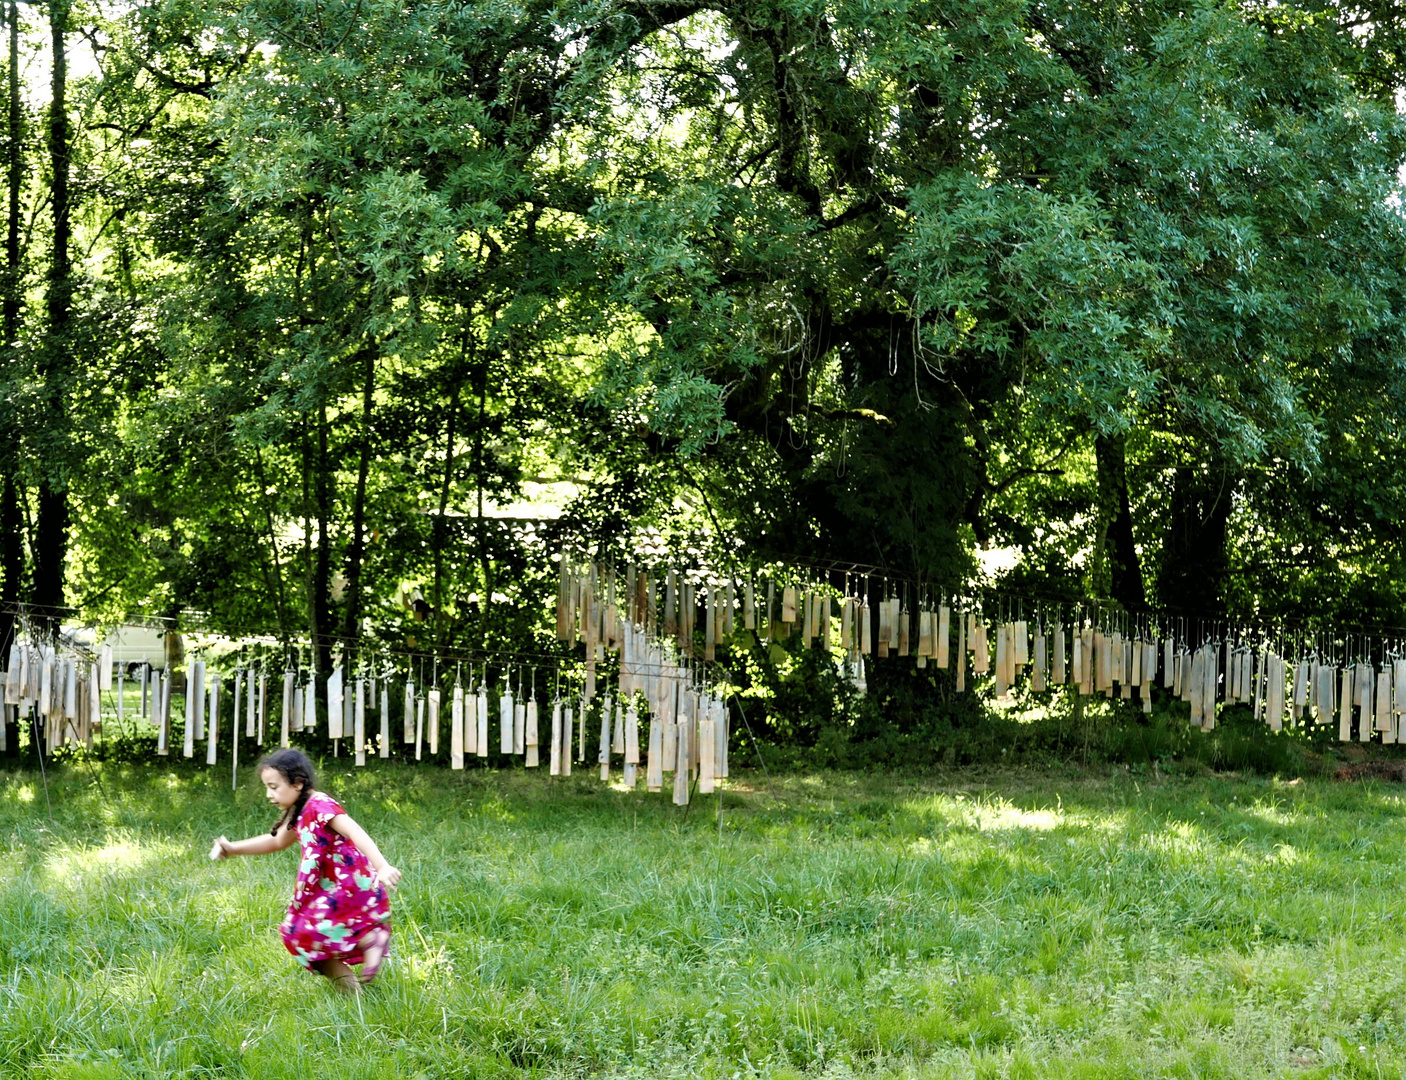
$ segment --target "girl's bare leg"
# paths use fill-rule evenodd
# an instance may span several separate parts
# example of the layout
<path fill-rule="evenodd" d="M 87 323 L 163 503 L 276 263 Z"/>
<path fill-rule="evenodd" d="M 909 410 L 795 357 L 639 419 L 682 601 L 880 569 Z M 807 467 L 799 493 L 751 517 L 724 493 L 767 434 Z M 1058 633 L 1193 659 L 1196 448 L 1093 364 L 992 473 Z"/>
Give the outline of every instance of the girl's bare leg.
<path fill-rule="evenodd" d="M 328 978 L 336 989 L 345 994 L 356 994 L 361 988 L 355 974 L 349 966 L 340 960 L 334 959 L 328 959 L 314 962 L 313 966 L 316 971 Z"/>
<path fill-rule="evenodd" d="M 369 985 L 376 975 L 385 957 L 390 938 L 390 931 L 382 927 L 368 932 L 361 940 L 362 952 L 364 960 L 359 980 L 362 985 Z"/>

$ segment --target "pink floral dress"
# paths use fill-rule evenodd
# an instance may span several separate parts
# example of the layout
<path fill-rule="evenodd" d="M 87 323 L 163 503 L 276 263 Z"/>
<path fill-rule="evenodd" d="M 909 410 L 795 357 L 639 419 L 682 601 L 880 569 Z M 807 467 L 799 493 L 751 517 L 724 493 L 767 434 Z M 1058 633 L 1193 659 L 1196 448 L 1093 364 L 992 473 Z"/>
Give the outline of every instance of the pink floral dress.
<path fill-rule="evenodd" d="M 388 892 L 380 884 L 365 855 L 348 839 L 331 829 L 330 821 L 345 810 L 334 800 L 322 792 L 312 793 L 296 823 L 302 856 L 292 900 L 280 929 L 286 948 L 306 969 L 321 960 L 336 959 L 353 966 L 364 962 L 363 950 L 375 941 L 374 930 L 390 931 Z"/>

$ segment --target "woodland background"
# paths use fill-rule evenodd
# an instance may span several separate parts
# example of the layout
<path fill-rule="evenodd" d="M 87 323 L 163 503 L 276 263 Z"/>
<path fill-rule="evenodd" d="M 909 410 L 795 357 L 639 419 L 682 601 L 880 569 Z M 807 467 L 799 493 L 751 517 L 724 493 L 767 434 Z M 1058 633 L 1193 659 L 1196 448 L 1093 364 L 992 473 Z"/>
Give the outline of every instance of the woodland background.
<path fill-rule="evenodd" d="M 1406 520 L 1406 229 L 1401 207 L 1406 16 L 1393 4 L 972 0 L 555 0 L 298 0 L 9 3 L 0 403 L 0 605 L 109 623 L 136 613 L 312 642 L 322 674 L 332 647 L 548 649 L 557 552 L 568 547 L 617 564 L 864 564 L 947 595 L 984 588 L 1046 601 L 1101 598 L 1114 609 L 1287 627 L 1406 627 L 1402 522 Z M 756 719 L 780 742 L 821 743 L 848 699 L 825 661 L 768 651 L 759 661 L 774 690 Z M 977 714 L 941 673 L 895 659 L 879 663 L 869 685 L 886 727 L 911 733 L 959 728 Z M 994 580 L 978 560 L 987 548 L 1012 552 Z"/>

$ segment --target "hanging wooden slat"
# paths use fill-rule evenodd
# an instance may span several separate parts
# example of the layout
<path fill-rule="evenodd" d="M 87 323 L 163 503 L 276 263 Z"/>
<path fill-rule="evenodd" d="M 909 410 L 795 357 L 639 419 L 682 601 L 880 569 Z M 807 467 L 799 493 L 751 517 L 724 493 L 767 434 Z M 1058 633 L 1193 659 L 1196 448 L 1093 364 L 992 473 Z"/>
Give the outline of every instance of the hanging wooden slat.
<path fill-rule="evenodd" d="M 499 753 L 505 755 L 512 755 L 514 750 L 514 703 L 511 688 L 505 683 L 503 690 L 499 693 Z"/>
<path fill-rule="evenodd" d="M 464 766 L 465 748 L 466 744 L 465 705 L 463 686 L 456 681 L 451 697 L 450 738 L 450 762 L 452 770 L 462 770 Z"/>
<path fill-rule="evenodd" d="M 1204 647 L 1193 654 L 1189 677 L 1191 721 L 1194 726 L 1205 728 L 1206 714 L 1204 697 L 1205 693 L 1205 677 L 1206 651 Z"/>
<path fill-rule="evenodd" d="M 573 706 L 568 703 L 564 703 L 561 712 L 561 724 L 560 775 L 570 777 L 572 769 L 572 755 L 574 723 Z"/>
<path fill-rule="evenodd" d="M 523 708 L 523 750 L 525 757 L 524 766 L 531 768 L 539 767 L 539 717 L 537 701 L 534 696 L 528 699 Z"/>
<path fill-rule="evenodd" d="M 957 692 L 963 692 L 966 688 L 967 640 L 967 620 L 962 617 L 962 613 L 958 612 L 959 637 L 955 683 Z"/>
<path fill-rule="evenodd" d="M 1374 729 L 1383 733 L 1383 743 L 1395 742 L 1394 729 L 1392 722 L 1392 709 L 1390 675 L 1389 667 L 1384 663 L 1375 678 Z M 1385 738 L 1389 733 L 1393 737 Z"/>
<path fill-rule="evenodd" d="M 206 764 L 211 765 L 217 764 L 217 744 L 219 723 L 221 679 L 219 673 L 212 673 L 209 683 L 207 735 L 207 749 Z M 118 682 L 120 691 L 121 680 L 119 676 Z"/>
<path fill-rule="evenodd" d="M 1267 669 L 1268 682 L 1267 693 L 1267 719 L 1270 729 L 1275 732 L 1282 730 L 1284 724 L 1286 667 L 1283 661 L 1271 653 L 1268 658 Z"/>
<path fill-rule="evenodd" d="M 1205 731 L 1213 730 L 1217 722 L 1218 687 L 1222 672 L 1221 663 L 1221 650 L 1211 645 L 1207 650 L 1205 669 L 1205 686 L 1202 704 L 1206 714 Z"/>
<path fill-rule="evenodd" d="M 687 723 L 676 725 L 678 732 L 676 743 L 676 756 L 674 772 L 673 801 L 675 805 L 686 805 L 689 800 L 690 776 L 690 756 Z"/>
<path fill-rule="evenodd" d="M 1393 672 L 1393 710 L 1398 737 L 1397 742 L 1406 742 L 1406 732 L 1403 728 L 1403 717 L 1406 717 L 1406 659 L 1397 659 L 1392 662 Z"/>
<path fill-rule="evenodd" d="M 1098 691 L 1111 691 L 1113 683 L 1113 674 L 1112 657 L 1113 639 L 1101 632 L 1096 631 L 1094 640 L 1095 672 L 1095 684 L 1094 689 Z"/>
<path fill-rule="evenodd" d="M 611 758 L 611 745 L 613 713 L 613 699 L 608 695 L 604 700 L 601 712 L 600 738 L 597 761 L 600 767 L 600 780 L 609 781 Z"/>
<path fill-rule="evenodd" d="M 367 687 L 364 679 L 358 678 L 355 682 L 353 700 L 354 717 L 352 726 L 356 766 L 366 766 L 366 717 Z"/>
<path fill-rule="evenodd" d="M 715 647 L 718 633 L 716 605 L 713 595 L 713 591 L 709 586 L 705 585 L 702 590 L 702 603 L 704 607 L 705 617 L 704 660 L 715 660 Z"/>
<path fill-rule="evenodd" d="M 266 669 L 261 668 L 258 683 L 258 703 L 257 732 L 256 737 L 258 745 L 264 745 L 267 726 L 269 696 L 268 689 L 268 674 Z M 171 682 L 168 674 L 166 680 L 167 686 Z"/>
<path fill-rule="evenodd" d="M 716 763 L 715 724 L 711 716 L 701 717 L 698 723 L 699 752 L 698 785 L 699 794 L 708 794 L 714 792 L 714 771 Z"/>
<path fill-rule="evenodd" d="M 563 735 L 562 726 L 563 718 L 562 703 L 558 697 L 553 703 L 551 718 L 551 728 L 549 752 L 549 776 L 560 776 L 562 769 L 563 745 Z"/>
<path fill-rule="evenodd" d="M 664 745 L 663 732 L 665 725 L 657 714 L 649 721 L 649 738 L 646 767 L 646 789 L 651 792 L 661 792 L 663 783 L 663 765 Z"/>
<path fill-rule="evenodd" d="M 295 672 L 295 681 L 292 691 L 292 709 L 290 721 L 290 728 L 293 733 L 302 733 L 305 728 L 305 711 L 306 697 L 303 687 L 297 685 L 297 676 Z"/>
<path fill-rule="evenodd" d="M 976 623 L 976 631 L 973 643 L 973 665 L 972 669 L 974 673 L 984 675 L 990 673 L 990 625 L 979 619 Z"/>
<path fill-rule="evenodd" d="M 1008 626 L 998 625 L 996 629 L 996 661 L 994 675 L 994 692 L 998 698 L 1003 698 L 1009 688 L 1007 680 L 1007 667 L 1010 654 L 1010 642 L 1012 638 Z"/>
<path fill-rule="evenodd" d="M 1252 719 L 1256 722 L 1263 720 L 1265 659 L 1263 651 L 1252 651 L 1247 658 L 1247 672 L 1248 682 L 1244 699 L 1251 703 Z"/>
<path fill-rule="evenodd" d="M 684 583 L 683 588 L 684 605 L 681 619 L 684 638 L 683 643 L 683 652 L 687 655 L 694 655 L 694 647 L 697 611 L 696 586 L 692 583 Z"/>
<path fill-rule="evenodd" d="M 1096 659 L 1094 652 L 1095 635 L 1092 627 L 1085 626 L 1078 629 L 1078 655 L 1078 672 L 1076 676 L 1080 688 L 1079 692 L 1084 695 L 1091 695 L 1094 691 Z"/>
<path fill-rule="evenodd" d="M 391 723 L 389 678 L 380 681 L 379 703 L 378 707 L 380 724 L 378 741 L 379 755 L 380 759 L 389 759 L 391 747 Z"/>
<path fill-rule="evenodd" d="M 625 712 L 624 725 L 624 739 L 623 752 L 624 760 L 627 765 L 638 765 L 640 761 L 639 740 L 639 714 L 636 704 L 631 702 Z"/>
<path fill-rule="evenodd" d="M 1325 689 L 1327 693 L 1324 698 L 1326 712 L 1331 717 L 1335 708 L 1338 716 L 1338 733 L 1340 742 L 1350 742 L 1352 737 L 1351 691 L 1352 671 L 1350 665 L 1340 669 L 1325 666 L 1325 671 L 1331 673 L 1332 682 L 1325 681 Z"/>

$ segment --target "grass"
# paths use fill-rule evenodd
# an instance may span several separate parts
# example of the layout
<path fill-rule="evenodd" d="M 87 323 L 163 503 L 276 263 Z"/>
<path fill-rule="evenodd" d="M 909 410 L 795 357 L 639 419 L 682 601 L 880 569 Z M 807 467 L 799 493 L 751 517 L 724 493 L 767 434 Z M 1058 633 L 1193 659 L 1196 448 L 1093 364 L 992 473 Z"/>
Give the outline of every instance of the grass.
<path fill-rule="evenodd" d="M 825 774 L 733 779 L 719 829 L 716 798 L 700 798 L 685 816 L 663 797 L 605 789 L 593 778 L 407 768 L 327 769 L 324 781 L 407 874 L 395 901 L 396 955 L 370 994 L 350 1002 L 295 966 L 276 935 L 296 865 L 293 853 L 212 864 L 205 857 L 213 834 L 252 835 L 272 819 L 252 781 L 231 794 L 226 769 L 106 765 L 100 778 L 78 766 L 50 775 L 55 823 L 50 827 L 38 774 L 0 773 L 0 1073 L 34 1078 L 307 1077 L 1120 1077 L 1401 1076 L 1406 1065 L 1406 948 L 1403 795 L 1397 788 L 1208 776 L 1148 778 L 1073 770 L 897 775 Z"/>

